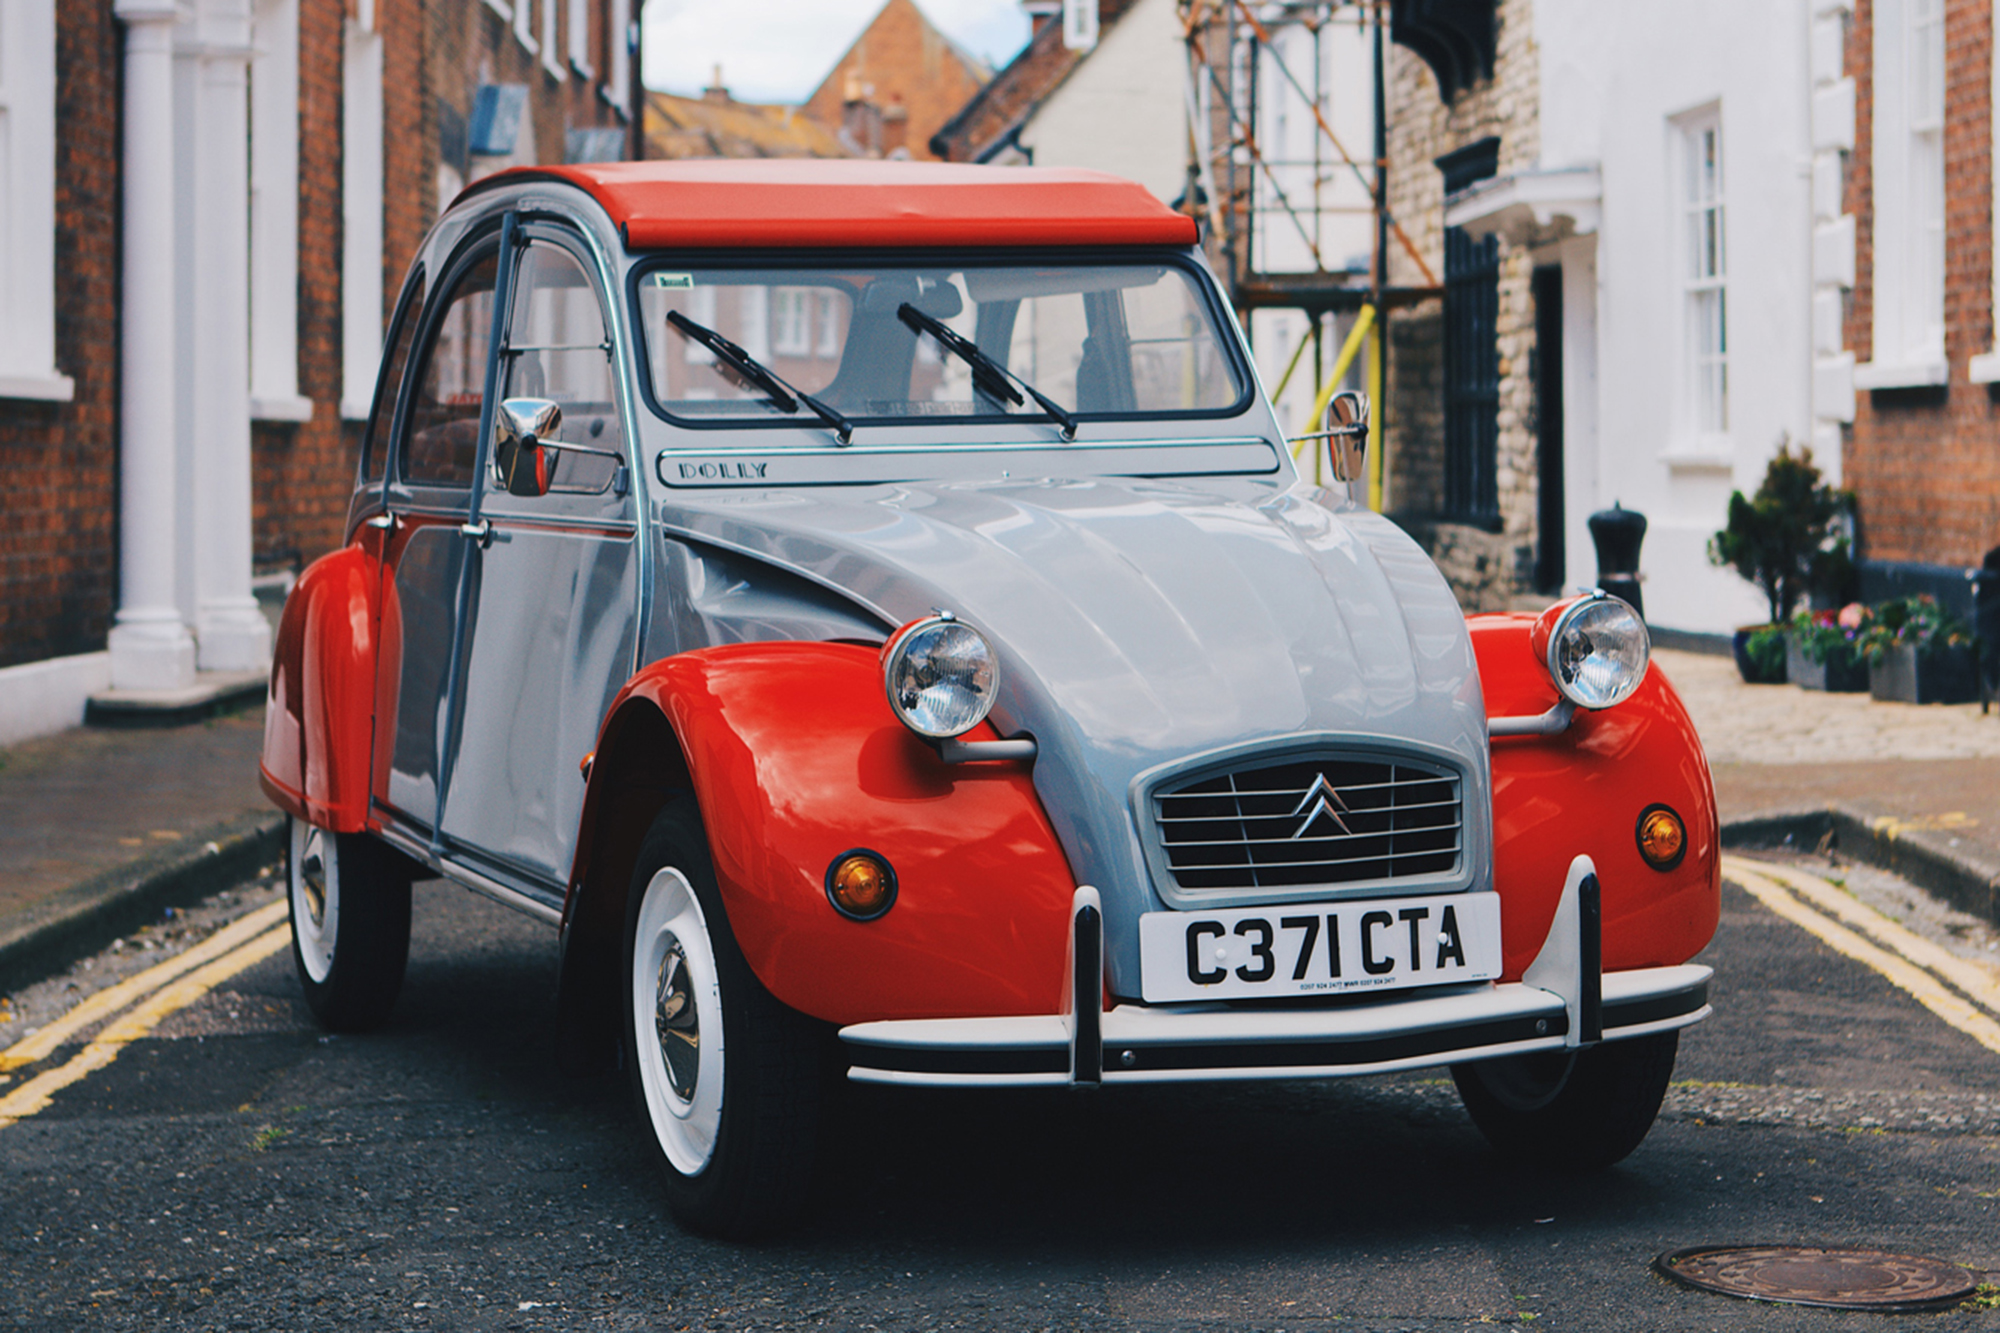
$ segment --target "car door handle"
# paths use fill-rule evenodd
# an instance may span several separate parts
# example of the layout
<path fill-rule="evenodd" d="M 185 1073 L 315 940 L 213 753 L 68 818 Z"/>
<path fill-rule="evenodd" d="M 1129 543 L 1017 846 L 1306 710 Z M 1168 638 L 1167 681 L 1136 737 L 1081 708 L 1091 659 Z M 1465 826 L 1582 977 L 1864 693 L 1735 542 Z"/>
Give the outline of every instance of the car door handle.
<path fill-rule="evenodd" d="M 490 520 L 482 519 L 477 522 L 469 522 L 461 524 L 458 530 L 464 537 L 477 542 L 482 549 L 489 548 L 495 541 L 504 542 L 510 539 L 507 533 L 494 531 Z"/>
<path fill-rule="evenodd" d="M 398 524 L 398 516 L 393 513 L 382 513 L 369 518 L 364 521 L 364 525 L 393 533 Z"/>

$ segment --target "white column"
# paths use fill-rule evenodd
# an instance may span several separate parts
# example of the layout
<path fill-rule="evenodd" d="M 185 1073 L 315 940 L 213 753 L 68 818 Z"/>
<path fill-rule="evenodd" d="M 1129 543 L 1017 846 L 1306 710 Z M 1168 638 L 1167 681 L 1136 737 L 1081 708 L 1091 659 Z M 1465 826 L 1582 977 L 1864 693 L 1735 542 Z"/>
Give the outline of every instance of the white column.
<path fill-rule="evenodd" d="M 192 436 L 185 444 L 193 479 L 191 538 L 195 583 L 195 628 L 200 669 L 234 671 L 262 668 L 269 660 L 269 627 L 251 590 L 252 546 L 248 229 L 250 8 L 248 0 L 205 0 L 198 28 L 200 51 L 192 124 L 194 190 L 186 205 L 193 228 L 193 338 L 187 350 L 187 383 L 192 392 Z"/>
<path fill-rule="evenodd" d="M 121 285 L 120 534 L 120 605 L 109 639 L 114 689 L 177 689 L 193 684 L 196 647 L 176 605 L 175 421 L 173 271 L 174 242 L 173 29 L 177 11 L 171 0 L 117 0 L 114 13 L 126 24 L 123 143 L 123 267 Z"/>

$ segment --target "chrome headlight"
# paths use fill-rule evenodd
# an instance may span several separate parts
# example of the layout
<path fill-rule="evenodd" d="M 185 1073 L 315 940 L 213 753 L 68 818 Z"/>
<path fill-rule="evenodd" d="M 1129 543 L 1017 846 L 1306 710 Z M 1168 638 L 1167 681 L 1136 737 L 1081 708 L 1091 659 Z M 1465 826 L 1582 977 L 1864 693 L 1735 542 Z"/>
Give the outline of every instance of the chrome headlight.
<path fill-rule="evenodd" d="M 886 695 L 899 720 L 917 734 L 935 740 L 958 737 L 984 720 L 993 705 L 998 679 L 997 664 L 989 644 L 979 632 L 944 612 L 910 623 L 895 638 L 884 660 Z"/>
<path fill-rule="evenodd" d="M 1562 608 L 1547 629 L 1544 663 L 1559 693 L 1579 707 L 1594 710 L 1609 708 L 1623 702 L 1636 690 L 1645 676 L 1651 651 L 1647 627 L 1630 605 L 1599 590 Z"/>

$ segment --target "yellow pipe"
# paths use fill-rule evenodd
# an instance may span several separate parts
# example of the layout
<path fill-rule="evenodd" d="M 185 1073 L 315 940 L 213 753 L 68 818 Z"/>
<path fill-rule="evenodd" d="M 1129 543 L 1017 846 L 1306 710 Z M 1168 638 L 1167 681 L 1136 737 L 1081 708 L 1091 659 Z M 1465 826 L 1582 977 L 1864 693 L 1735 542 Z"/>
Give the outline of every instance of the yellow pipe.
<path fill-rule="evenodd" d="M 1376 311 L 1372 305 L 1363 305 L 1353 326 L 1341 349 L 1331 373 L 1325 382 L 1308 418 L 1307 432 L 1316 429 L 1374 323 Z M 1305 441 L 1295 442 L 1293 453 L 1296 458 Z"/>
<path fill-rule="evenodd" d="M 1371 511 L 1382 512 L 1384 505 L 1384 460 L 1386 448 L 1386 436 L 1377 431 L 1374 446 L 1367 454 L 1367 476 L 1368 506 Z M 1368 372 L 1369 398 L 1373 410 L 1378 411 L 1383 398 L 1382 328 L 1374 327 L 1369 342 Z"/>

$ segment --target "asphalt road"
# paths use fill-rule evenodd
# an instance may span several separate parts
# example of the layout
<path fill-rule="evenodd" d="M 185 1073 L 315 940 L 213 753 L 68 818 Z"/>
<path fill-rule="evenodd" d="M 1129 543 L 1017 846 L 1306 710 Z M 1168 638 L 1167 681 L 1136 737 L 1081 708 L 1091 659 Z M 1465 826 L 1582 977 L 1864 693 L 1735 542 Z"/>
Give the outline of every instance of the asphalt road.
<path fill-rule="evenodd" d="M 1321 1084 L 996 1096 L 853 1089 L 808 1224 L 787 1241 L 751 1249 L 683 1237 L 660 1204 L 622 1081 L 566 1078 L 552 1068 L 553 932 L 453 888 L 420 885 L 410 980 L 391 1028 L 367 1039 L 319 1036 L 298 999 L 288 951 L 275 953 L 179 1011 L 35 1113 L 0 1129 L 0 1329 L 125 1328 L 1139 1329 L 1454 1330 L 1500 1322 L 1558 1330 L 1643 1329 L 2000 1329 L 1995 1309 L 1894 1317 L 1749 1304 L 1673 1286 L 1648 1271 L 1655 1254 L 1696 1243 L 1858 1244 L 1937 1255 L 1979 1270 L 2000 1270 L 2000 1058 L 1885 981 L 1730 887 L 1713 962 L 1715 1017 L 1686 1036 L 1666 1116 L 1623 1166 L 1586 1179 L 1537 1177 L 1496 1160 L 1465 1118 L 1448 1083 L 1421 1076 Z M 127 951 L 78 971 L 79 982 L 131 968 Z M 81 1037 L 0 1088 L 76 1055 Z M 20 1036 L 26 1017 L 0 1028 L 0 1047 Z"/>

